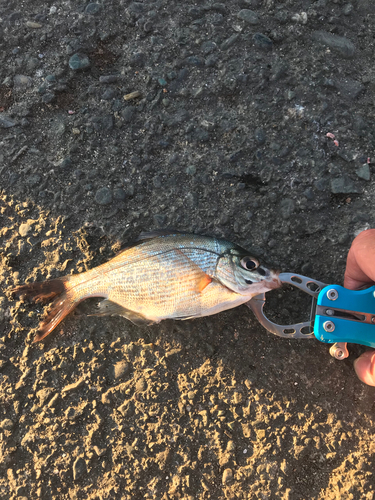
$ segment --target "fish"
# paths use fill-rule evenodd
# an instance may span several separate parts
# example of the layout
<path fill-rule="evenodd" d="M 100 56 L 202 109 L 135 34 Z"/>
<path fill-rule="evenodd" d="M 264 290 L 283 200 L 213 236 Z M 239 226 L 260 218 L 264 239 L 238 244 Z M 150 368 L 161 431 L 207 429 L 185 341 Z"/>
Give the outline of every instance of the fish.
<path fill-rule="evenodd" d="M 115 315 L 123 316 L 136 325 L 150 325 L 166 319 L 184 320 L 212 315 L 248 302 L 253 296 L 281 286 L 277 271 L 265 267 L 245 249 L 224 239 L 165 230 L 142 234 L 136 242 L 121 251 L 109 261 L 83 273 L 69 275 L 41 282 L 33 282 L 18 286 L 12 290 L 13 294 L 39 302 L 52 302 L 50 310 L 45 318 L 40 323 L 33 342 L 38 342 L 51 333 L 57 326 L 79 303 L 88 298 L 99 297 L 104 299 L 99 303 L 96 316 Z"/>

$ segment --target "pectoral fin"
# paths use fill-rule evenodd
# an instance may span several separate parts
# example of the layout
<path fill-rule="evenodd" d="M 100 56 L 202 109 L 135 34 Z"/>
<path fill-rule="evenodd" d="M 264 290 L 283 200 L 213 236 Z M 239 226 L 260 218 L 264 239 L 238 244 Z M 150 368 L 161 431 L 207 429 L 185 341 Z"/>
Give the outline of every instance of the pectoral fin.
<path fill-rule="evenodd" d="M 206 274 L 204 274 L 200 280 L 198 284 L 198 288 L 199 292 L 203 292 L 204 289 L 212 282 L 212 278 Z"/>
<path fill-rule="evenodd" d="M 133 323 L 139 326 L 151 325 L 155 322 L 148 319 L 141 314 L 128 309 L 110 300 L 106 299 L 99 303 L 99 312 L 91 315 L 92 316 L 118 315 L 125 317 Z"/>

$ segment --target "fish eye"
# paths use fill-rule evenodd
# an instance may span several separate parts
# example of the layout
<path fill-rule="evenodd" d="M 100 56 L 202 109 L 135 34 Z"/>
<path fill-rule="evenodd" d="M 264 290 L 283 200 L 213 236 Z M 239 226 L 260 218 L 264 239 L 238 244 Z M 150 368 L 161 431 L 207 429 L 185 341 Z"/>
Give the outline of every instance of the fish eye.
<path fill-rule="evenodd" d="M 259 266 L 259 262 L 255 259 L 251 257 L 245 257 L 241 260 L 241 264 L 244 269 L 249 270 L 254 270 L 258 268 Z"/>

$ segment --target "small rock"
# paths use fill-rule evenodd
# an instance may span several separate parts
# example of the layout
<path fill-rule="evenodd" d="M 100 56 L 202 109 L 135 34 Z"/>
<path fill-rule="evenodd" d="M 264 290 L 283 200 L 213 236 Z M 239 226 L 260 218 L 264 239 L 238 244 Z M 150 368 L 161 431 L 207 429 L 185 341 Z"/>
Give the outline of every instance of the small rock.
<path fill-rule="evenodd" d="M 351 14 L 354 8 L 352 4 L 350 3 L 349 3 L 345 5 L 344 6 L 342 10 L 343 14 L 347 16 Z"/>
<path fill-rule="evenodd" d="M 228 50 L 230 47 L 236 43 L 240 36 L 239 34 L 234 34 L 231 36 L 222 43 L 220 48 L 224 51 L 224 50 Z"/>
<path fill-rule="evenodd" d="M 253 37 L 254 44 L 259 48 L 263 50 L 271 50 L 273 46 L 273 44 L 272 40 L 265 35 L 261 33 L 255 33 Z"/>
<path fill-rule="evenodd" d="M 82 457 L 78 457 L 73 464 L 73 478 L 75 481 L 82 477 L 82 475 L 86 473 L 86 465 L 85 461 Z"/>
<path fill-rule="evenodd" d="M 54 93 L 49 91 L 50 92 L 47 92 L 43 95 L 41 100 L 42 100 L 43 103 L 48 104 L 52 102 L 55 98 L 56 97 Z"/>
<path fill-rule="evenodd" d="M 145 379 L 141 377 L 137 382 L 136 381 L 135 388 L 136 392 L 144 392 L 147 388 L 147 383 Z"/>
<path fill-rule="evenodd" d="M 346 58 L 350 58 L 354 57 L 355 51 L 355 47 L 353 43 L 347 38 L 332 34 L 328 32 L 322 31 L 316 31 L 312 36 L 315 41 L 322 44 L 327 46 L 333 50 L 337 53 Z"/>
<path fill-rule="evenodd" d="M 0 422 L 0 428 L 4 429 L 5 430 L 11 430 L 13 428 L 14 424 L 14 422 L 10 419 L 5 419 Z"/>
<path fill-rule="evenodd" d="M 34 29 L 38 29 L 42 28 L 43 25 L 40 23 L 39 23 L 32 21 L 26 21 L 25 25 L 30 28 Z"/>
<path fill-rule="evenodd" d="M 45 406 L 44 405 L 54 391 L 54 389 L 50 388 L 46 387 L 48 388 L 44 388 L 38 391 L 36 394 L 39 400 L 41 406 Z"/>
<path fill-rule="evenodd" d="M 371 180 L 370 179 L 370 169 L 368 164 L 367 163 L 357 168 L 356 173 L 358 177 L 367 181 Z"/>
<path fill-rule="evenodd" d="M 102 6 L 98 3 L 90 3 L 86 6 L 85 11 L 86 14 L 94 15 L 99 14 L 102 8 Z"/>
<path fill-rule="evenodd" d="M 348 177 L 344 175 L 344 176 L 332 179 L 330 183 L 331 187 L 331 191 L 334 195 L 335 194 L 360 193 L 361 191 L 357 188 L 352 180 Z"/>
<path fill-rule="evenodd" d="M 146 58 L 145 54 L 141 52 L 137 52 L 133 54 L 132 55 L 130 58 L 129 64 L 134 67 L 143 67 L 145 62 L 145 58 Z"/>
<path fill-rule="evenodd" d="M 111 378 L 116 379 L 120 379 L 127 375 L 130 371 L 130 369 L 129 364 L 125 361 L 120 361 L 111 366 L 109 370 Z"/>
<path fill-rule="evenodd" d="M 257 13 L 251 10 L 247 9 L 242 9 L 237 15 L 238 18 L 252 25 L 255 25 L 259 23 L 259 19 Z"/>
<path fill-rule="evenodd" d="M 258 441 L 259 440 L 264 439 L 266 436 L 266 431 L 263 429 L 256 429 L 256 433 Z"/>
<path fill-rule="evenodd" d="M 259 128 L 258 127 L 255 131 L 254 135 L 255 139 L 258 143 L 258 144 L 262 145 L 265 143 L 266 139 L 266 135 L 263 129 Z"/>
<path fill-rule="evenodd" d="M 294 211 L 295 207 L 295 203 L 292 199 L 288 198 L 286 198 L 281 201 L 280 205 L 280 209 L 281 215 L 283 219 L 287 219 L 291 216 Z"/>
<path fill-rule="evenodd" d="M 64 169 L 72 167 L 72 161 L 70 157 L 67 157 L 63 159 L 59 166 L 60 169 Z"/>
<path fill-rule="evenodd" d="M 155 214 L 153 217 L 154 222 L 158 227 L 162 227 L 165 226 L 167 220 L 167 216 L 164 214 Z"/>
<path fill-rule="evenodd" d="M 105 100 L 111 100 L 115 98 L 117 93 L 116 94 L 116 90 L 112 88 L 109 88 L 105 90 L 102 96 L 102 99 Z"/>
<path fill-rule="evenodd" d="M 15 126 L 16 124 L 16 122 L 15 122 L 6 116 L 2 115 L 4 116 L 0 116 L 0 127 L 3 128 L 10 128 Z"/>
<path fill-rule="evenodd" d="M 26 223 L 24 223 L 20 225 L 19 229 L 19 233 L 21 237 L 26 237 L 31 230 L 32 232 L 32 226 Z"/>
<path fill-rule="evenodd" d="M 22 75 L 15 75 L 13 79 L 14 90 L 15 89 L 24 89 L 28 88 L 32 86 L 32 78 L 28 76 Z"/>
<path fill-rule="evenodd" d="M 193 55 L 194 56 L 190 56 L 185 59 L 186 64 L 194 66 L 204 66 L 205 61 L 204 60 L 202 57 Z"/>
<path fill-rule="evenodd" d="M 201 48 L 202 52 L 206 55 L 207 55 L 213 52 L 213 51 L 217 49 L 217 46 L 215 42 L 211 41 L 207 41 L 202 43 Z"/>
<path fill-rule="evenodd" d="M 90 61 L 88 57 L 84 54 L 76 53 L 69 59 L 69 67 L 73 70 L 82 70 L 86 69 L 90 67 Z"/>
<path fill-rule="evenodd" d="M 352 100 L 357 98 L 362 91 L 366 88 L 359 82 L 355 80 L 346 78 L 346 79 L 335 82 L 335 86 L 340 93 L 344 98 Z"/>
<path fill-rule="evenodd" d="M 113 196 L 115 200 L 121 201 L 125 201 L 127 197 L 127 195 L 125 191 L 121 188 L 115 188 L 113 192 Z"/>
<path fill-rule="evenodd" d="M 225 485 L 231 482 L 233 478 L 233 473 L 231 469 L 229 468 L 228 468 L 224 470 L 222 478 L 222 484 Z"/>
<path fill-rule="evenodd" d="M 42 179 L 40 175 L 38 174 L 33 174 L 29 176 L 28 176 L 26 180 L 27 184 L 31 187 L 33 187 L 38 186 L 41 182 Z"/>
<path fill-rule="evenodd" d="M 135 410 L 134 404 L 133 401 L 127 401 L 117 408 L 120 413 L 125 417 L 129 418 L 130 417 L 134 414 Z"/>
<path fill-rule="evenodd" d="M 102 84 L 108 84 L 115 83 L 117 82 L 119 78 L 118 75 L 105 75 L 99 77 L 99 82 Z"/>
<path fill-rule="evenodd" d="M 103 205 L 101 206 L 107 205 L 112 203 L 113 199 L 112 194 L 110 189 L 106 187 L 101 187 L 103 188 L 98 189 L 95 195 L 95 202 L 99 205 Z"/>

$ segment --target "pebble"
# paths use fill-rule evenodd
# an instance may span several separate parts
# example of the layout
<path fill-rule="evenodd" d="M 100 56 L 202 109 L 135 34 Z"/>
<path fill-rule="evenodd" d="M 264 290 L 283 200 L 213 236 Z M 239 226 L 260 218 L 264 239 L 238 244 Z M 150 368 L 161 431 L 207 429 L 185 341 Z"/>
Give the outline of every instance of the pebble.
<path fill-rule="evenodd" d="M 240 36 L 239 34 L 233 34 L 222 43 L 220 48 L 224 51 L 227 50 L 236 43 Z"/>
<path fill-rule="evenodd" d="M 204 59 L 202 57 L 193 55 L 194 56 L 190 56 L 185 59 L 186 64 L 196 66 L 203 66 L 205 63 Z"/>
<path fill-rule="evenodd" d="M 103 187 L 98 189 L 95 195 L 95 202 L 99 205 L 103 205 L 101 206 L 107 205 L 112 203 L 113 199 L 111 190 L 107 187 Z"/>
<path fill-rule="evenodd" d="M 261 33 L 255 33 L 253 37 L 253 39 L 255 46 L 263 50 L 271 50 L 273 46 L 273 44 L 272 40 L 265 35 Z"/>
<path fill-rule="evenodd" d="M 56 97 L 54 93 L 52 92 L 46 92 L 42 97 L 41 99 L 43 103 L 48 104 L 52 102 L 55 98 Z"/>
<path fill-rule="evenodd" d="M 14 424 L 14 422 L 10 419 L 6 418 L 0 422 L 0 428 L 1 428 L 5 430 L 11 430 L 13 428 Z"/>
<path fill-rule="evenodd" d="M 266 135 L 264 130 L 260 128 L 257 128 L 255 131 L 254 136 L 259 145 L 263 145 L 265 143 L 266 139 Z"/>
<path fill-rule="evenodd" d="M 83 457 L 79 457 L 74 461 L 73 466 L 73 478 L 75 481 L 82 477 L 86 472 L 86 463 Z"/>
<path fill-rule="evenodd" d="M 24 75 L 15 75 L 13 79 L 13 83 L 14 89 L 18 90 L 22 89 L 23 90 L 28 88 L 32 86 L 32 82 L 33 82 L 31 77 Z"/>
<path fill-rule="evenodd" d="M 223 473 L 222 478 L 222 484 L 225 485 L 231 482 L 233 478 L 233 473 L 231 469 L 230 468 L 226 468 Z"/>
<path fill-rule="evenodd" d="M 289 198 L 286 198 L 281 201 L 280 206 L 280 212 L 283 219 L 287 219 L 290 218 L 295 209 L 295 201 Z"/>
<path fill-rule="evenodd" d="M 116 90 L 112 88 L 109 88 L 105 90 L 101 98 L 104 100 L 111 100 L 115 98 L 117 93 L 116 94 Z"/>
<path fill-rule="evenodd" d="M 142 377 L 140 378 L 139 378 L 135 385 L 135 391 L 138 392 L 142 392 L 146 391 L 147 387 L 147 383 L 145 379 Z"/>
<path fill-rule="evenodd" d="M 125 191 L 121 188 L 115 188 L 113 192 L 113 198 L 116 200 L 121 201 L 125 201 L 127 197 L 127 195 Z"/>
<path fill-rule="evenodd" d="M 99 14 L 102 8 L 102 6 L 98 3 L 90 3 L 86 6 L 85 11 L 86 14 L 94 15 Z"/>
<path fill-rule="evenodd" d="M 40 23 L 32 21 L 26 21 L 25 25 L 30 28 L 34 29 L 38 29 L 42 28 L 43 25 Z"/>
<path fill-rule="evenodd" d="M 19 233 L 21 237 L 26 237 L 32 230 L 32 226 L 26 223 L 24 223 L 20 225 L 19 229 Z"/>
<path fill-rule="evenodd" d="M 77 71 L 86 69 L 90 67 L 90 61 L 87 55 L 78 53 L 75 53 L 69 60 L 69 66 L 72 70 L 76 70 Z"/>
<path fill-rule="evenodd" d="M 17 123 L 9 118 L 9 117 L 3 115 L 1 116 L 0 117 L 0 127 L 3 128 L 10 128 L 15 126 L 16 124 Z"/>
<path fill-rule="evenodd" d="M 351 14 L 354 8 L 352 4 L 350 3 L 347 4 L 346 3 L 342 9 L 343 14 L 347 16 Z"/>
<path fill-rule="evenodd" d="M 201 48 L 202 52 L 206 55 L 210 54 L 211 53 L 217 49 L 217 46 L 215 42 L 211 41 L 207 41 L 202 43 Z"/>
<path fill-rule="evenodd" d="M 368 164 L 366 163 L 356 169 L 356 173 L 358 177 L 367 181 L 371 180 L 370 179 L 370 169 Z"/>
<path fill-rule="evenodd" d="M 110 367 L 109 371 L 109 375 L 112 379 L 117 380 L 115 379 L 120 379 L 129 374 L 130 370 L 130 366 L 129 365 L 126 361 L 123 360 L 116 363 Z"/>
<path fill-rule="evenodd" d="M 244 10 L 239 11 L 237 15 L 238 18 L 252 25 L 255 25 L 259 23 L 259 19 L 257 13 L 251 10 L 247 9 L 242 9 Z"/>
<path fill-rule="evenodd" d="M 312 36 L 315 41 L 322 44 L 327 46 L 333 50 L 340 55 L 346 58 L 350 58 L 354 57 L 355 51 L 355 45 L 348 38 L 340 36 L 324 31 L 315 31 Z"/>
<path fill-rule="evenodd" d="M 364 89 L 364 85 L 357 81 L 349 78 L 345 78 L 344 80 L 340 80 L 335 82 L 335 86 L 340 93 L 342 97 L 346 99 L 353 100 L 357 98 Z"/>
<path fill-rule="evenodd" d="M 360 193 L 362 191 L 357 188 L 354 183 L 348 176 L 345 175 L 340 177 L 332 179 L 331 180 L 330 184 L 331 188 L 331 192 L 334 194 Z"/>
<path fill-rule="evenodd" d="M 154 214 L 153 217 L 154 223 L 159 227 L 164 227 L 166 223 L 167 219 L 167 216 L 164 214 Z"/>
<path fill-rule="evenodd" d="M 99 82 L 102 84 L 108 84 L 115 83 L 119 80 L 119 76 L 117 75 L 105 75 L 99 77 Z"/>
<path fill-rule="evenodd" d="M 60 169 L 64 169 L 71 168 L 73 163 L 70 157 L 67 157 L 63 159 L 59 166 Z"/>

